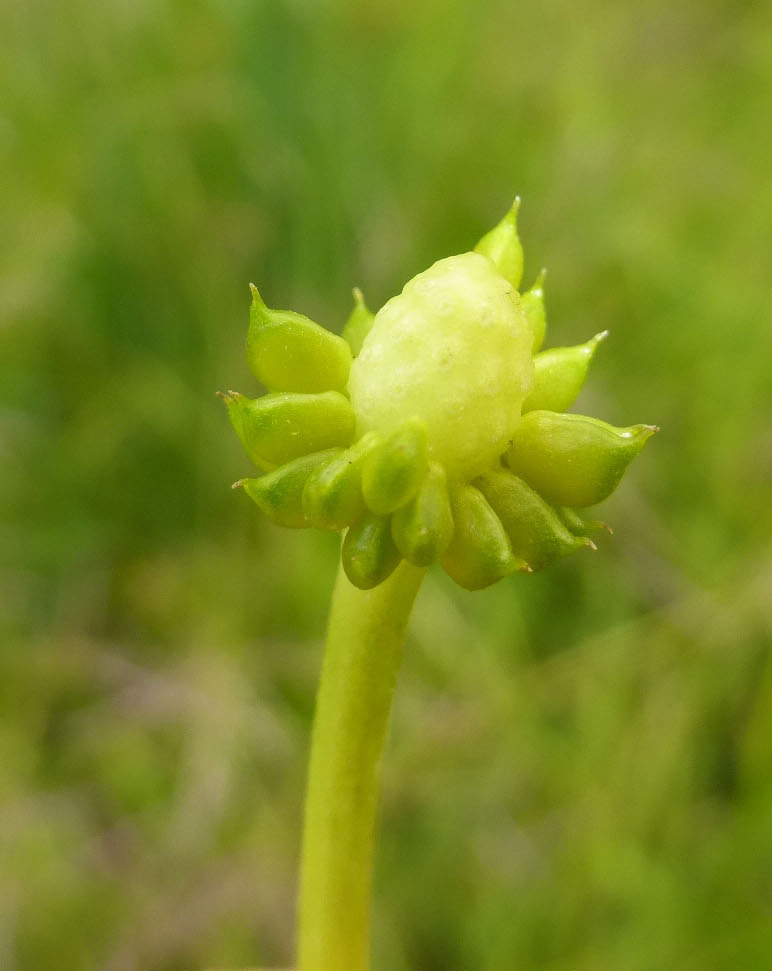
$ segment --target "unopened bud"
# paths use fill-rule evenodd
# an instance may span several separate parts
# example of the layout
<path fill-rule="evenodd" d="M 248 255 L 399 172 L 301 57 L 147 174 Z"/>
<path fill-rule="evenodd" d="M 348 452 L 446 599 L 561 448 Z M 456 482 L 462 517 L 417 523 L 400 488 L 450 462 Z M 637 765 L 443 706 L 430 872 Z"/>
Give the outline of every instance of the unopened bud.
<path fill-rule="evenodd" d="M 412 499 L 419 487 L 427 471 L 427 445 L 426 426 L 422 421 L 415 419 L 405 423 L 402 427 L 385 437 L 367 456 L 362 472 L 362 488 L 366 504 L 371 511 L 379 515 L 391 513 Z"/>
<path fill-rule="evenodd" d="M 517 218 L 521 200 L 517 196 L 508 212 L 498 224 L 480 239 L 473 250 L 492 260 L 501 275 L 517 290 L 521 282 L 523 269 L 523 251 L 517 228 Z"/>
<path fill-rule="evenodd" d="M 528 322 L 532 335 L 532 350 L 534 354 L 539 351 L 543 343 L 546 331 L 546 313 L 544 299 L 544 282 L 547 270 L 542 269 L 536 279 L 531 289 L 522 293 L 520 299 L 520 304 Z"/>
<path fill-rule="evenodd" d="M 372 326 L 375 316 L 366 305 L 362 292 L 359 288 L 353 288 L 353 294 L 355 305 L 344 327 L 342 335 L 350 347 L 352 356 L 356 357 L 359 353 L 363 343 Z"/>
<path fill-rule="evenodd" d="M 469 590 L 481 589 L 519 570 L 528 571 L 528 564 L 513 555 L 510 541 L 500 520 L 480 491 L 469 485 L 461 485 L 452 490 L 452 507 L 454 530 L 451 542 L 440 562 L 451 578 L 461 586 Z"/>
<path fill-rule="evenodd" d="M 389 517 L 368 513 L 348 529 L 342 545 L 341 558 L 347 577 L 354 586 L 366 590 L 375 587 L 389 576 L 400 562 L 400 555 L 391 535 Z"/>
<path fill-rule="evenodd" d="M 570 347 L 551 348 L 534 356 L 534 385 L 523 406 L 523 412 L 536 410 L 565 411 L 575 400 L 584 384 L 589 366 L 597 347 L 608 335 L 608 330 L 600 333 L 584 344 Z"/>
<path fill-rule="evenodd" d="M 515 555 L 524 559 L 533 570 L 539 570 L 583 547 L 595 548 L 591 540 L 574 536 L 566 527 L 552 508 L 520 478 L 503 471 L 493 471 L 483 474 L 475 483 L 499 518 L 508 535 Z"/>
<path fill-rule="evenodd" d="M 600 420 L 579 415 L 539 410 L 525 414 L 514 430 L 511 447 L 506 456 L 508 466 L 551 504 L 583 508 L 600 502 L 614 491 L 631 460 L 639 453 L 647 441 L 658 429 L 650 425 L 637 425 L 626 428 L 616 428 Z"/>
<path fill-rule="evenodd" d="M 306 484 L 303 496 L 303 504 L 308 524 L 319 528 L 334 530 L 341 529 L 357 521 L 366 511 L 362 493 L 361 480 L 362 466 L 367 455 L 379 441 L 378 433 L 369 433 L 348 449 L 337 454 L 327 463 L 314 471 Z"/>
<path fill-rule="evenodd" d="M 300 457 L 258 478 L 243 479 L 234 484 L 234 488 L 241 487 L 268 517 L 278 525 L 295 528 L 301 528 L 309 525 L 305 516 L 302 499 L 303 491 L 308 478 L 318 467 L 326 463 L 336 454 L 336 450 L 326 450 L 322 452 Z"/>
<path fill-rule="evenodd" d="M 544 269 L 522 295 L 523 252 L 518 233 L 519 197 L 501 221 L 480 240 L 474 250 L 442 259 L 416 275 L 373 316 L 358 288 L 341 338 L 298 313 L 268 309 L 254 286 L 247 348 L 251 367 L 269 392 L 255 401 L 233 392 L 221 395 L 248 455 L 267 474 L 240 483 L 273 520 L 291 526 L 311 525 L 328 530 L 347 529 L 341 557 L 350 582 L 366 590 L 385 580 L 401 559 L 421 569 L 438 560 L 457 583 L 474 591 L 514 572 L 537 570 L 579 548 L 592 546 L 587 534 L 606 525 L 582 518 L 577 510 L 600 502 L 616 488 L 627 466 L 657 428 L 643 424 L 619 429 L 599 420 L 566 413 L 582 387 L 593 355 L 605 332 L 578 346 L 540 351 L 545 336 Z"/>
<path fill-rule="evenodd" d="M 257 399 L 250 399 L 236 392 L 230 391 L 221 396 L 226 403 L 231 421 L 249 457 L 258 467 L 269 469 L 307 453 L 350 444 L 355 433 L 355 418 L 348 400 L 338 392 L 325 392 L 317 394 L 277 393 L 267 394 Z"/>
<path fill-rule="evenodd" d="M 255 286 L 251 284 L 252 298 L 247 344 L 248 363 L 255 376 L 271 391 L 315 392 L 344 389 L 347 383 L 351 362 L 351 352 L 346 341 L 301 314 L 290 311 L 280 311 L 267 308 Z"/>
<path fill-rule="evenodd" d="M 392 535 L 399 550 L 404 558 L 416 566 L 428 566 L 444 553 L 451 541 L 453 530 L 453 521 L 445 472 L 441 465 L 432 462 L 427 475 L 413 500 L 395 512 L 392 518 Z"/>

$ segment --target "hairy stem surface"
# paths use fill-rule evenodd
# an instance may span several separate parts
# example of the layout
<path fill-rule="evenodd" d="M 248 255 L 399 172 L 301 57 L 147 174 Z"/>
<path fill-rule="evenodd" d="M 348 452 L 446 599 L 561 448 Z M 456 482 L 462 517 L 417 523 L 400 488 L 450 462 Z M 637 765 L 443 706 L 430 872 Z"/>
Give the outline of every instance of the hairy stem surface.
<path fill-rule="evenodd" d="M 387 580 L 368 592 L 353 587 L 340 568 L 334 591 L 313 731 L 306 799 L 298 919 L 298 971 L 366 971 L 368 964 L 374 834 L 379 787 L 379 768 L 408 618 L 425 571 L 403 562 Z"/>

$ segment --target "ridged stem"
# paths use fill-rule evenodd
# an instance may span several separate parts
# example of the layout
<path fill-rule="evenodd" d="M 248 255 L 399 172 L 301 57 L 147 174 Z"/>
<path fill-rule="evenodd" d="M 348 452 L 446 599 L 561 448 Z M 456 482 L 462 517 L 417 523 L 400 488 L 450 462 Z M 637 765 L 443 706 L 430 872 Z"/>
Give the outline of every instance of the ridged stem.
<path fill-rule="evenodd" d="M 353 587 L 340 568 L 334 590 L 311 744 L 300 877 L 297 971 L 366 971 L 369 965 L 371 894 L 375 823 L 380 783 L 379 768 L 408 618 L 425 571 L 403 562 L 387 580 L 368 592 Z"/>

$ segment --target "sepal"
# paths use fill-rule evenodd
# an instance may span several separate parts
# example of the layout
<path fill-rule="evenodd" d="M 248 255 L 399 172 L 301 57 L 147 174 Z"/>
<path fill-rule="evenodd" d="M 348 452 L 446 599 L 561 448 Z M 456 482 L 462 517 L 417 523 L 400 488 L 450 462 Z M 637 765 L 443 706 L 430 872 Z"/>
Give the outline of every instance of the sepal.
<path fill-rule="evenodd" d="M 474 482 L 499 518 L 510 540 L 514 554 L 526 561 L 533 570 L 540 570 L 585 546 L 595 550 L 595 546 L 588 538 L 574 536 L 566 527 L 553 509 L 523 481 L 514 475 L 503 471 L 492 471 L 485 474 Z"/>
<path fill-rule="evenodd" d="M 556 511 L 562 521 L 571 532 L 578 536 L 586 536 L 593 532 L 605 531 L 610 534 L 613 534 L 613 529 L 608 523 L 598 520 L 586 520 L 575 510 L 569 507 L 561 506 L 557 506 Z"/>
<path fill-rule="evenodd" d="M 552 348 L 534 355 L 534 384 L 523 405 L 523 413 L 535 410 L 565 411 L 576 399 L 585 381 L 590 363 L 597 347 L 608 335 L 608 331 L 603 331 L 584 344 L 568 347 Z"/>
<path fill-rule="evenodd" d="M 352 358 L 347 342 L 299 313 L 269 309 L 263 301 L 256 287 L 250 283 L 252 295 L 247 343 L 247 356 L 249 365 L 255 376 L 271 391 L 290 391 L 310 393 L 333 390 L 342 390 L 346 387 Z"/>
<path fill-rule="evenodd" d="M 440 562 L 450 577 L 461 586 L 469 590 L 482 589 L 517 571 L 529 571 L 528 564 L 514 555 L 509 538 L 500 520 L 480 491 L 470 485 L 458 485 L 452 491 L 451 496 L 454 530 L 451 542 Z"/>
<path fill-rule="evenodd" d="M 397 510 L 392 517 L 392 535 L 402 556 L 415 566 L 428 566 L 446 551 L 451 541 L 453 533 L 453 520 L 445 472 L 440 464 L 431 462 L 428 472 L 415 497 L 406 505 Z"/>
<path fill-rule="evenodd" d="M 531 288 L 521 294 L 520 305 L 525 315 L 532 333 L 532 351 L 535 355 L 542 346 L 546 332 L 546 313 L 544 299 L 544 283 L 547 270 L 543 268 L 540 272 Z"/>
<path fill-rule="evenodd" d="M 228 409 L 230 419 L 250 459 L 261 469 L 271 469 L 301 455 L 334 447 L 346 447 L 353 440 L 355 429 L 354 413 L 347 398 L 338 392 L 324 392 L 317 394 L 304 394 L 288 392 L 270 393 L 256 399 L 249 399 L 233 390 L 220 395 Z"/>
<path fill-rule="evenodd" d="M 509 211 L 497 225 L 482 237 L 473 250 L 488 257 L 495 265 L 502 276 L 511 283 L 515 290 L 519 288 L 523 270 L 523 250 L 517 229 L 517 221 L 521 198 L 516 197 Z"/>
<path fill-rule="evenodd" d="M 581 508 L 593 505 L 608 497 L 618 485 L 628 465 L 658 428 L 641 424 L 623 428 L 617 428 L 597 419 L 573 414 L 562 414 L 538 409 L 524 415 L 513 433 L 512 444 L 506 455 L 506 461 L 512 471 L 523 479 L 551 504 Z"/>
<path fill-rule="evenodd" d="M 303 495 L 303 506 L 309 525 L 324 529 L 337 530 L 350 526 L 366 512 L 361 483 L 362 468 L 367 455 L 381 438 L 377 433 L 370 432 L 348 449 L 335 455 L 330 461 L 316 469 L 307 480 Z"/>
<path fill-rule="evenodd" d="M 359 353 L 363 343 L 372 326 L 375 316 L 366 305 L 362 292 L 359 288 L 354 288 L 352 292 L 354 297 L 355 305 L 344 327 L 342 335 L 350 347 L 352 356 L 356 357 Z"/>
<path fill-rule="evenodd" d="M 300 457 L 258 478 L 247 478 L 234 483 L 233 488 L 242 488 L 266 515 L 277 525 L 294 528 L 302 528 L 309 525 L 304 512 L 302 499 L 303 491 L 309 476 L 320 466 L 326 463 L 336 454 L 336 450 L 325 451 Z"/>
<path fill-rule="evenodd" d="M 362 486 L 365 503 L 371 511 L 379 515 L 385 515 L 394 511 L 410 501 L 416 493 L 426 473 L 428 465 L 428 452 L 426 426 L 422 421 L 416 419 L 408 422 L 387 436 L 367 456 L 362 473 Z"/>
<path fill-rule="evenodd" d="M 366 513 L 362 518 L 348 529 L 342 545 L 341 557 L 344 570 L 351 583 L 360 589 L 367 590 L 377 586 L 391 574 L 400 561 L 400 555 L 392 538 L 388 517 Z"/>

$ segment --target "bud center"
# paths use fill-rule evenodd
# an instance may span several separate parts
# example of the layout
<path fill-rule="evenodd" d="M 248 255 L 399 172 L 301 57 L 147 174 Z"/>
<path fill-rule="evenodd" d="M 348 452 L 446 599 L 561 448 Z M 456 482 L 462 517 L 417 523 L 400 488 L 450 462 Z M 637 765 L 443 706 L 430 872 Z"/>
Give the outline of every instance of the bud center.
<path fill-rule="evenodd" d="M 416 416 L 426 423 L 431 457 L 444 464 L 450 477 L 466 481 L 493 465 L 506 449 L 533 381 L 532 338 L 515 289 L 500 275 L 488 257 L 473 252 L 441 260 L 409 281 L 401 294 L 393 298 L 379 311 L 351 370 L 348 388 L 360 435 L 372 429 L 386 435 Z"/>

